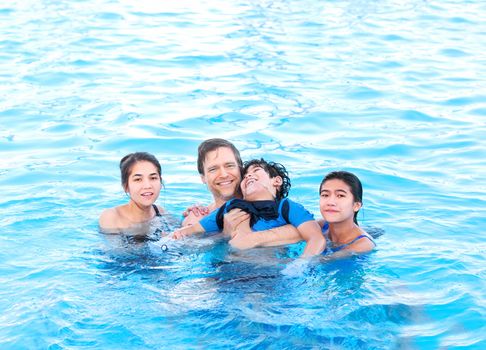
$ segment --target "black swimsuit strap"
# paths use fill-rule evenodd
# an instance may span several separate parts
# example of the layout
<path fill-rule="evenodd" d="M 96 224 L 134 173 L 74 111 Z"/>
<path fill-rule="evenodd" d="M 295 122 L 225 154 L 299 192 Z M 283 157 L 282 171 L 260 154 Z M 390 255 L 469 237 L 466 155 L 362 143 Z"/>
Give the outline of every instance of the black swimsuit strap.
<path fill-rule="evenodd" d="M 152 205 L 155 211 L 156 215 L 154 216 L 159 217 L 161 216 L 161 215 L 158 208 L 154 203 L 153 205 Z"/>

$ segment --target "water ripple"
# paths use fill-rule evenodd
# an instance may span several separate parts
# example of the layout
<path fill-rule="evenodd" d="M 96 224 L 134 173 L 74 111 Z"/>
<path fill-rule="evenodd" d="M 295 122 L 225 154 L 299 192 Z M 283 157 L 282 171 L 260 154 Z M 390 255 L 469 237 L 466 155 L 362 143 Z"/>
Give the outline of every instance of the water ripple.
<path fill-rule="evenodd" d="M 0 5 L 2 83 L 0 87 L 0 134 L 2 198 L 0 202 L 0 283 L 0 342 L 3 348 L 186 348 L 192 344 L 205 348 L 336 348 L 484 348 L 484 255 L 483 230 L 486 213 L 484 56 L 483 4 L 478 1 L 432 3 L 421 1 L 320 1 L 166 2 L 96 0 L 90 6 L 85 2 L 23 1 Z M 317 186 L 328 171 L 344 169 L 357 173 L 364 185 L 364 207 L 359 216 L 360 224 L 382 230 L 377 251 L 362 260 L 356 259 L 320 264 L 291 278 L 281 273 L 298 248 L 239 255 L 227 250 L 227 245 L 205 240 L 175 244 L 163 255 L 159 245 L 114 247 L 97 232 L 97 218 L 102 209 L 127 202 L 118 175 L 118 161 L 128 152 L 147 150 L 161 159 L 165 189 L 158 203 L 177 215 L 194 202 L 210 203 L 211 199 L 195 167 L 197 145 L 208 137 L 224 137 L 236 143 L 244 159 L 263 157 L 284 163 L 293 178 L 291 195 L 319 217 Z"/>

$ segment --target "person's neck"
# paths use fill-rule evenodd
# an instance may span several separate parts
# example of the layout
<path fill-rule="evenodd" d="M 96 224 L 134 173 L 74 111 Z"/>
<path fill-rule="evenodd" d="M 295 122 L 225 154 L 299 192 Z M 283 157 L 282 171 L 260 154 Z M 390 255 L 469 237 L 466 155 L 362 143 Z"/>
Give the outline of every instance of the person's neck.
<path fill-rule="evenodd" d="M 237 198 L 241 199 L 241 195 L 239 193 L 235 193 L 233 197 L 229 198 L 217 197 L 213 197 L 214 201 L 214 202 L 209 205 L 208 206 L 209 211 L 211 212 L 219 208 L 225 204 L 228 200 L 232 199 Z"/>
<path fill-rule="evenodd" d="M 263 192 L 254 193 L 248 196 L 244 196 L 243 199 L 250 202 L 256 201 L 271 200 L 271 201 L 275 200 L 275 195 L 267 191 L 261 191 Z"/>
<path fill-rule="evenodd" d="M 130 201 L 127 205 L 127 215 L 129 220 L 135 223 L 138 223 L 147 221 L 151 219 L 152 219 L 153 215 L 152 209 L 152 205 L 145 207 L 146 206 L 141 206 L 137 204 L 133 201 Z"/>
<path fill-rule="evenodd" d="M 333 243 L 341 244 L 345 244 L 350 242 L 360 234 L 361 230 L 358 225 L 357 226 L 354 222 L 352 218 L 351 220 L 347 220 L 342 222 L 336 223 L 330 223 L 329 228 L 329 237 Z"/>

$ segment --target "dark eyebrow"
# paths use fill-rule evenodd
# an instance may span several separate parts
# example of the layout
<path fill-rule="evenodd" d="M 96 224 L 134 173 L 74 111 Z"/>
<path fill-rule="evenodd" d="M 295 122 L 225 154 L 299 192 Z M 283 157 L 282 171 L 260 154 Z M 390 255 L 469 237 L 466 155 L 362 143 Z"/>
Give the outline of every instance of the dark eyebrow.
<path fill-rule="evenodd" d="M 139 176 L 143 176 L 143 174 L 134 174 L 130 176 L 134 177 Z M 149 174 L 149 176 L 158 175 L 156 176 L 160 175 L 156 172 Z"/>
<path fill-rule="evenodd" d="M 338 189 L 334 191 L 337 192 L 347 193 L 349 192 L 343 189 Z M 327 189 L 323 189 L 319 192 L 321 193 L 326 192 L 332 192 L 331 190 Z"/>
<path fill-rule="evenodd" d="M 245 175 L 251 171 L 255 171 L 259 169 L 263 169 L 263 170 L 265 169 L 261 166 L 257 164 L 254 164 L 249 167 L 244 171 L 244 175 Z"/>

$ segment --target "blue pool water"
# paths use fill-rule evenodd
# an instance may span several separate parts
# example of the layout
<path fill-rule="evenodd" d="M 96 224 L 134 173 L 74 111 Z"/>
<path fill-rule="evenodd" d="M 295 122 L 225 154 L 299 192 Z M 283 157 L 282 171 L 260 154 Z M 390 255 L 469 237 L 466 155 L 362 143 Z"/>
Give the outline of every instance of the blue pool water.
<path fill-rule="evenodd" d="M 4 1 L 0 6 L 0 189 L 0 349 L 486 349 L 486 273 L 484 236 L 486 220 L 486 55 L 486 7 L 483 1 L 268 1 L 176 1 L 122 0 L 62 1 Z M 323 174 L 340 168 L 356 172 L 366 188 L 360 223 L 384 230 L 375 252 L 367 257 L 323 263 L 287 274 L 297 248 L 234 253 L 222 242 L 205 239 L 169 244 L 169 251 L 162 252 L 157 242 L 140 246 L 118 247 L 97 232 L 97 219 L 102 209 L 127 202 L 119 183 L 118 160 L 132 151 L 152 151 L 162 162 L 165 187 L 158 203 L 176 215 L 192 203 L 211 201 L 197 174 L 195 165 L 197 144 L 208 137 L 223 137 L 234 141 L 245 159 L 261 156 L 285 164 L 294 182 L 289 196 L 319 215 L 317 189 Z"/>

